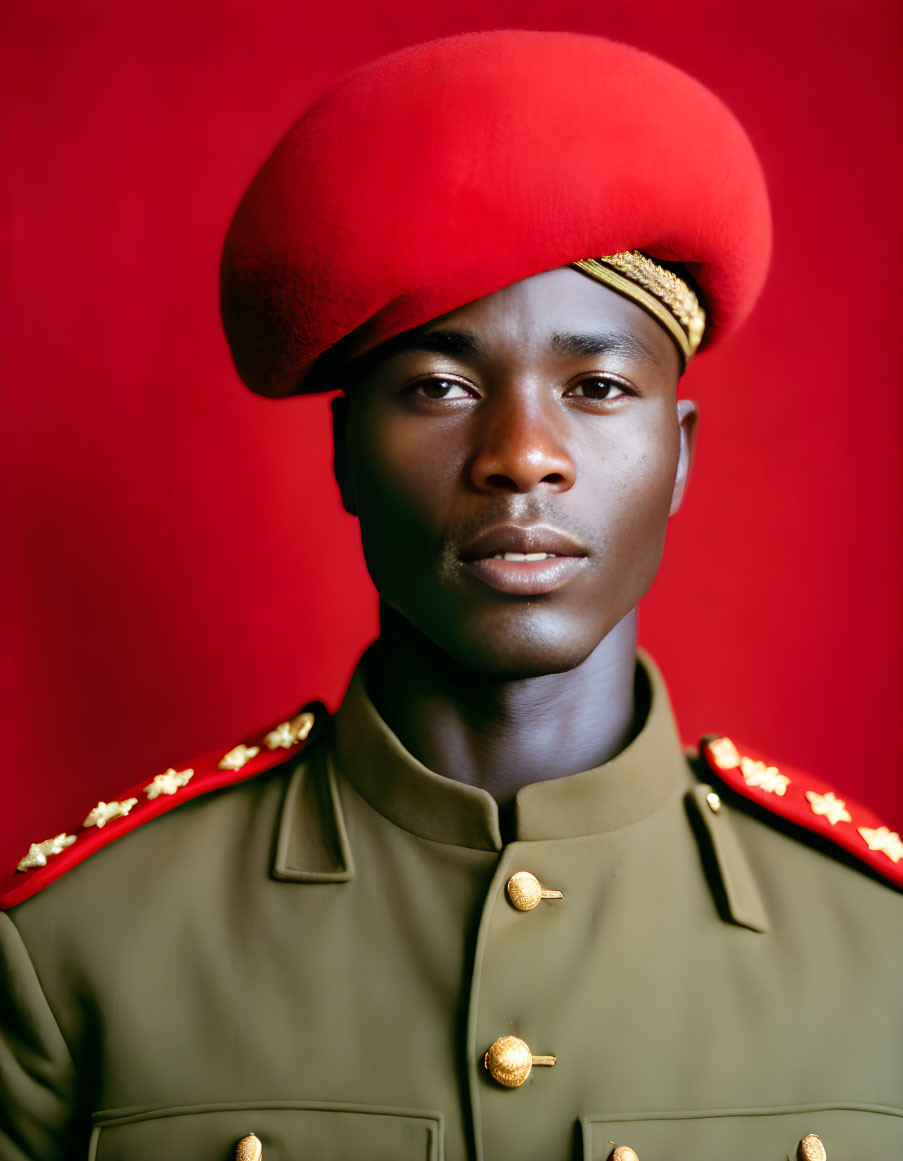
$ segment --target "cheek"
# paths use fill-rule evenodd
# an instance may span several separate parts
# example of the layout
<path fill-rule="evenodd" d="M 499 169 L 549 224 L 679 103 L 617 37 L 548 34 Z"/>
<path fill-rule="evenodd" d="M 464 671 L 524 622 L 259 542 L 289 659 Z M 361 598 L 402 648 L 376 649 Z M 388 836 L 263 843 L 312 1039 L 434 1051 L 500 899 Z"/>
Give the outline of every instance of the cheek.
<path fill-rule="evenodd" d="M 602 538 L 610 553 L 609 563 L 618 567 L 627 577 L 637 569 L 646 574 L 651 564 L 657 567 L 663 548 L 679 455 L 679 434 L 676 423 L 665 422 L 661 422 L 653 431 L 638 431 L 630 438 L 623 439 L 590 469 L 590 489 L 597 497 L 600 510 Z"/>
<path fill-rule="evenodd" d="M 441 432 L 426 432 L 424 423 L 380 423 L 377 415 L 362 416 L 349 441 L 349 461 L 365 553 L 372 572 L 382 573 L 396 569 L 403 564 L 407 570 L 432 558 L 423 548 L 438 542 L 450 512 L 455 485 L 463 466 L 453 454 L 453 441 L 443 437 Z"/>

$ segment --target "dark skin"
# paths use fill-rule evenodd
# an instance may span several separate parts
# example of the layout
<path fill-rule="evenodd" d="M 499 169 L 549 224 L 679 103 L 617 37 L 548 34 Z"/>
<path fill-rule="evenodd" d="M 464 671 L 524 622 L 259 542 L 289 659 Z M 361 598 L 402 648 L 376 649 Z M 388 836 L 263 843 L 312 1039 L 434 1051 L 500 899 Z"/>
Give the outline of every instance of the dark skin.
<path fill-rule="evenodd" d="M 682 360 L 667 331 L 640 307 L 576 270 L 563 268 L 537 275 L 448 313 L 349 363 L 342 382 L 348 393 L 335 402 L 336 473 L 345 507 L 359 519 L 366 562 L 380 596 L 380 636 L 367 657 L 366 681 L 376 707 L 410 752 L 437 773 L 487 790 L 506 809 L 522 786 L 597 766 L 625 748 L 643 714 L 634 701 L 636 608 L 659 569 L 668 519 L 682 504 L 698 428 L 696 404 L 675 398 Z M 546 552 L 543 562 L 518 559 Z"/>

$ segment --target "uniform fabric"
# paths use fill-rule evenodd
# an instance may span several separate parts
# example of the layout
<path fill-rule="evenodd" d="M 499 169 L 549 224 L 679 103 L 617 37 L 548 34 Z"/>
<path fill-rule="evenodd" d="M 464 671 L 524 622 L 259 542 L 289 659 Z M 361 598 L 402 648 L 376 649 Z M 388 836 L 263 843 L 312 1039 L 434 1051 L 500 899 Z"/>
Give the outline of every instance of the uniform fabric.
<path fill-rule="evenodd" d="M 708 790 L 681 751 L 664 684 L 650 662 L 640 661 L 636 689 L 649 706 L 643 730 L 622 753 L 601 767 L 520 790 L 512 835 L 503 835 L 493 798 L 423 768 L 380 719 L 356 675 L 336 717 L 302 758 L 178 808 L 111 844 L 0 919 L 3 964 L 1 1161 L 155 1161 L 162 1156 L 225 1161 L 248 1132 L 263 1141 L 263 1161 L 344 1161 L 353 1156 L 375 1161 L 605 1161 L 614 1143 L 630 1144 L 644 1161 L 787 1161 L 805 1133 L 819 1133 L 831 1157 L 892 1158 L 903 1154 L 899 971 L 903 946 L 899 892 L 761 818 L 728 792 L 717 814 L 705 805 Z M 512 1033 L 559 1063 L 535 1070 L 522 1089 L 502 1089 L 486 1075 L 481 1058 L 494 1039 Z M 522 869 L 565 896 L 520 913 L 506 900 L 505 883 Z"/>
<path fill-rule="evenodd" d="M 661 261 L 681 263 L 701 288 L 708 319 L 704 345 L 731 331 L 747 315 L 763 282 L 770 254 L 770 217 L 763 175 L 749 140 L 735 118 L 711 92 L 675 67 L 629 46 L 582 34 L 507 30 L 453 36 L 404 49 L 357 70 L 321 98 L 291 129 L 255 178 L 232 222 L 222 260 L 222 315 L 238 371 L 252 391 L 274 396 L 331 386 L 307 374 L 320 354 L 357 329 L 362 350 L 526 277 L 578 260 L 637 249 Z"/>

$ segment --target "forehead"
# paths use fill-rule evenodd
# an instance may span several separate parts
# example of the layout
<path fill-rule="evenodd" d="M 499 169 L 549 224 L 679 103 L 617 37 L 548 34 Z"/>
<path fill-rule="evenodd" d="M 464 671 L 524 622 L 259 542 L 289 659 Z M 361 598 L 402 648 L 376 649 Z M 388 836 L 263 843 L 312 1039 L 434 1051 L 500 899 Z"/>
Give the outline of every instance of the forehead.
<path fill-rule="evenodd" d="M 595 355 L 611 352 L 643 362 L 677 378 L 682 366 L 675 344 L 662 326 L 638 305 L 573 268 L 557 268 L 519 281 L 437 317 L 386 342 L 360 359 L 370 368 L 413 353 L 431 352 L 472 359 L 500 357 L 518 361 Z M 358 359 L 353 349 L 346 354 L 353 363 Z"/>

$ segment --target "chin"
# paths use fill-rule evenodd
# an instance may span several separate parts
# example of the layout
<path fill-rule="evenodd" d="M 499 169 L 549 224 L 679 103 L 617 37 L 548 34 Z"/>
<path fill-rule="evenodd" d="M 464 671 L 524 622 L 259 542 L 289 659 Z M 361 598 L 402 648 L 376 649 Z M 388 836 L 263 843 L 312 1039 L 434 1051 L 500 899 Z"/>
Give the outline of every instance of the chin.
<path fill-rule="evenodd" d="M 488 625 L 483 618 L 466 626 L 443 626 L 430 635 L 434 643 L 462 667 L 486 677 L 512 681 L 566 672 L 574 669 L 587 659 L 609 630 L 603 625 L 588 625 L 585 618 L 539 616 L 519 611 L 516 615 L 490 618 Z"/>

